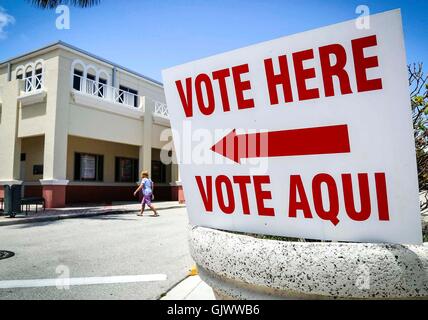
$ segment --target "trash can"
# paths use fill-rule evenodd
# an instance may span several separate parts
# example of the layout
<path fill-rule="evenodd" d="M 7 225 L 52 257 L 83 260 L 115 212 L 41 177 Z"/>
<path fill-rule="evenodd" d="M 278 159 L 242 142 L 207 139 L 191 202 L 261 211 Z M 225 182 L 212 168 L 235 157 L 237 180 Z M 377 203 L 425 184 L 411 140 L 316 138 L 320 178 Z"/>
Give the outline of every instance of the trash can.
<path fill-rule="evenodd" d="M 7 214 L 11 216 L 9 217 L 15 217 L 17 213 L 21 213 L 21 190 L 22 186 L 20 185 L 14 185 L 10 186 L 5 184 L 4 189 L 4 214 Z"/>

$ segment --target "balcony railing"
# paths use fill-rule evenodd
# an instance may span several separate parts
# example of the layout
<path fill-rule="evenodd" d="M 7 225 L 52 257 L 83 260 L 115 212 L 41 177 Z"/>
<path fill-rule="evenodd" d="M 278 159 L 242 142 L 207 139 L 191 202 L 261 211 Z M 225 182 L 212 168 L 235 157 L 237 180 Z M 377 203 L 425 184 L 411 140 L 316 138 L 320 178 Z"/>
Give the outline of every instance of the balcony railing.
<path fill-rule="evenodd" d="M 22 90 L 24 93 L 29 93 L 34 92 L 38 90 L 42 90 L 43 88 L 43 78 L 44 80 L 43 74 L 36 74 L 36 75 L 29 77 L 23 79 L 22 81 L 23 85 Z"/>
<path fill-rule="evenodd" d="M 167 105 L 161 102 L 157 101 L 155 101 L 155 105 L 153 114 L 159 116 L 170 119 L 169 118 L 169 113 Z"/>
<path fill-rule="evenodd" d="M 130 107 L 141 108 L 144 103 L 140 96 L 117 88 L 109 85 L 86 78 L 78 75 L 74 75 L 74 79 L 73 84 L 74 89 L 85 94 L 99 98 L 110 102 L 122 104 Z M 169 115 L 168 108 L 166 104 L 158 101 L 155 101 L 153 113 L 154 115 L 169 119 Z"/>
<path fill-rule="evenodd" d="M 140 107 L 140 101 L 139 96 L 134 94 L 117 88 L 109 85 L 86 78 L 76 75 L 73 77 L 77 77 L 81 80 L 79 81 L 80 85 L 78 91 L 90 95 L 116 103 L 118 103 L 133 107 Z"/>

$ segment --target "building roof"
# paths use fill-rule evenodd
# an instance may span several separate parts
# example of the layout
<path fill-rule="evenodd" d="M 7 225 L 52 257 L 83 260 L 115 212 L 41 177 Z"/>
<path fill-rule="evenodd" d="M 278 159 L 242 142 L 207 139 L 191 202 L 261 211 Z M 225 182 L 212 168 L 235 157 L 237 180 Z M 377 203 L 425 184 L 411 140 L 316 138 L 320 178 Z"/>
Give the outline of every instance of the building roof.
<path fill-rule="evenodd" d="M 61 46 L 73 50 L 90 57 L 97 60 L 101 61 L 112 66 L 116 68 L 132 74 L 145 80 L 153 83 L 160 86 L 164 85 L 160 82 L 137 72 L 117 64 L 101 57 L 84 50 L 62 41 L 55 42 L 35 50 L 22 54 L 0 62 L 0 66 L 15 61 L 13 60 L 18 60 L 26 56 L 34 54 L 40 51 L 47 50 L 52 48 L 56 46 Z"/>

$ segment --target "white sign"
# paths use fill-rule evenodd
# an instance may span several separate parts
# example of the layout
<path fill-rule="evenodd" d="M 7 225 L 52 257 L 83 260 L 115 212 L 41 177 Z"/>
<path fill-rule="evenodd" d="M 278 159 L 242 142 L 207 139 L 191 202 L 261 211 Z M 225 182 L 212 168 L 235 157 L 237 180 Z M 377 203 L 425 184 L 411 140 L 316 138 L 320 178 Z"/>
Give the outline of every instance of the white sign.
<path fill-rule="evenodd" d="M 164 70 L 163 75 L 167 102 L 169 107 L 174 141 L 191 224 L 236 231 L 304 238 L 369 242 L 421 243 L 422 239 L 415 154 L 407 77 L 406 61 L 400 10 L 370 16 L 370 28 L 358 28 L 354 20 L 262 43 Z"/>

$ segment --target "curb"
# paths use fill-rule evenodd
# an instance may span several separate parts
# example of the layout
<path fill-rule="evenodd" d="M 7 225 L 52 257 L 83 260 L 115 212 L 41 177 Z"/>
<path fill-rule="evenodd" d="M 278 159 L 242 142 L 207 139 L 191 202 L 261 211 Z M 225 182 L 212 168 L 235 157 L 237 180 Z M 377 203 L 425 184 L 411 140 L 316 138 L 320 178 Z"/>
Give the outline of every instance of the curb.
<path fill-rule="evenodd" d="M 187 274 L 183 279 L 179 280 L 175 283 L 166 291 L 157 296 L 154 300 L 163 300 L 164 297 L 175 288 L 180 284 L 191 276 Z"/>
<path fill-rule="evenodd" d="M 19 218 L 11 218 L 11 220 L 4 221 L 0 221 L 0 226 L 6 226 L 22 224 L 35 223 L 51 221 L 78 218 L 92 217 L 97 216 L 106 215 L 121 214 L 125 214 L 133 212 L 136 212 L 136 210 L 111 210 L 113 211 L 93 212 L 73 214 L 68 214 L 70 215 L 65 214 L 50 216 L 31 218 Z M 180 208 L 184 208 L 187 206 L 179 205 L 175 205 L 173 206 L 165 207 L 161 208 L 157 208 L 157 211 Z"/>

